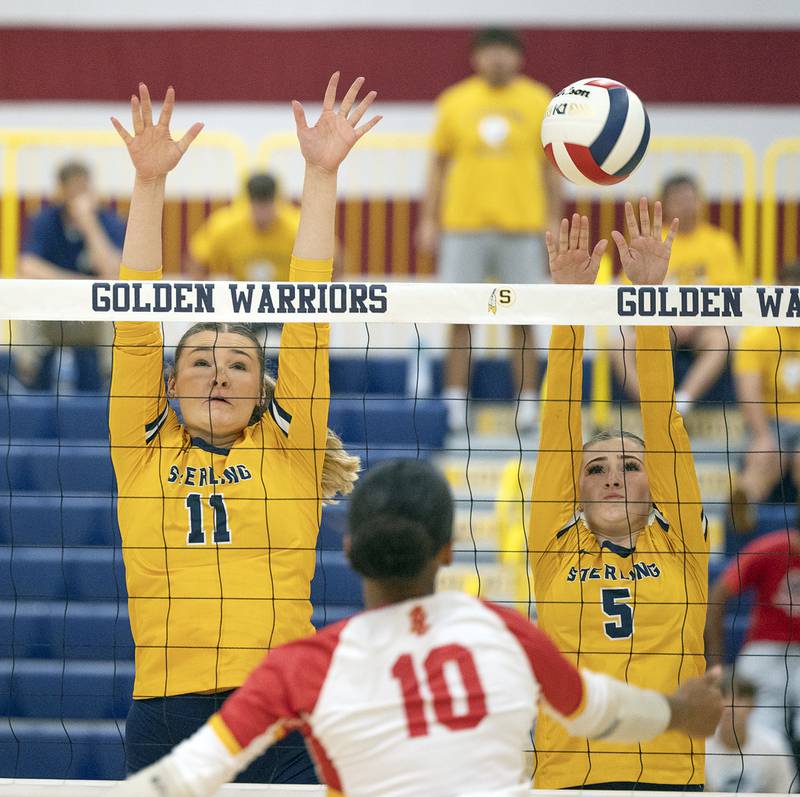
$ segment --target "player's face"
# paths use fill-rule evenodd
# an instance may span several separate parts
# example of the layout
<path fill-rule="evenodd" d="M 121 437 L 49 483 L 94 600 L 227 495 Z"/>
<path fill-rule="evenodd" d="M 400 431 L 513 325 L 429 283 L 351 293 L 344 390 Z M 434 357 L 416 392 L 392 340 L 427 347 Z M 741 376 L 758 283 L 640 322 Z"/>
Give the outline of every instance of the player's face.
<path fill-rule="evenodd" d="M 635 441 L 625 438 L 623 451 L 623 442 L 621 437 L 597 442 L 584 451 L 580 484 L 580 500 L 588 525 L 594 532 L 612 537 L 622 537 L 639 531 L 646 525 L 652 503 L 648 479 L 644 466 L 644 449 Z"/>
<path fill-rule="evenodd" d="M 251 214 L 255 227 L 260 230 L 264 230 L 271 226 L 275 220 L 277 213 L 274 201 L 251 201 L 250 205 L 251 209 Z"/>
<path fill-rule="evenodd" d="M 193 437 L 199 437 L 219 447 L 229 447 L 248 424 L 262 393 L 262 377 L 258 351 L 251 340 L 237 333 L 209 331 L 197 332 L 187 339 L 182 350 L 170 388 L 172 395 L 178 399 L 185 426 Z"/>
<path fill-rule="evenodd" d="M 685 232 L 691 231 L 699 221 L 701 208 L 701 199 L 694 187 L 688 183 L 682 183 L 675 186 L 668 191 L 664 198 L 663 206 L 664 218 L 670 220 L 677 217 L 680 221 L 681 230 Z"/>
<path fill-rule="evenodd" d="M 503 44 L 490 44 L 481 47 L 474 52 L 471 59 L 473 68 L 477 74 L 493 86 L 500 86 L 504 85 L 517 75 L 522 65 L 522 55 L 516 48 Z"/>

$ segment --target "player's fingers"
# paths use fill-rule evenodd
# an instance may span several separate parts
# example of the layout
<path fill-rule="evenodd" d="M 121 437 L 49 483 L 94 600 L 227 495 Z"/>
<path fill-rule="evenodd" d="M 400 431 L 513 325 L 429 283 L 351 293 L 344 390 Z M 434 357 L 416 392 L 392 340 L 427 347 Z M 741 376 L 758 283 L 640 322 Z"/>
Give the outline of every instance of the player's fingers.
<path fill-rule="evenodd" d="M 589 224 L 588 217 L 584 216 L 581 216 L 579 232 L 578 245 L 579 249 L 584 250 L 588 250 L 589 244 Z"/>
<path fill-rule="evenodd" d="M 553 236 L 550 230 L 545 230 L 545 241 L 548 254 L 550 261 L 556 257 L 557 252 Z"/>
<path fill-rule="evenodd" d="M 667 248 L 671 253 L 671 248 L 674 240 L 677 235 L 679 227 L 679 218 L 674 218 L 670 226 L 665 242 Z"/>
<path fill-rule="evenodd" d="M 292 100 L 292 108 L 297 130 L 300 131 L 308 129 L 308 126 L 304 110 L 302 104 L 296 100 Z"/>
<path fill-rule="evenodd" d="M 175 94 L 173 86 L 169 86 L 165 94 L 165 96 L 159 117 L 158 125 L 163 126 L 168 128 L 170 123 L 174 107 L 175 99 Z"/>
<path fill-rule="evenodd" d="M 139 87 L 141 104 L 142 118 L 145 126 L 152 126 L 152 103 L 148 88 L 145 83 L 140 83 Z"/>
<path fill-rule="evenodd" d="M 650 237 L 650 223 L 648 201 L 646 197 L 641 197 L 639 203 L 640 224 L 642 237 Z"/>
<path fill-rule="evenodd" d="M 333 111 L 340 74 L 340 72 L 336 70 L 331 77 L 327 85 L 323 101 L 323 111 Z"/>
<path fill-rule="evenodd" d="M 130 134 L 120 122 L 117 118 L 112 116 L 111 118 L 111 122 L 115 129 L 126 145 L 128 145 L 133 142 L 133 138 Z"/>
<path fill-rule="evenodd" d="M 624 211 L 627 230 L 630 239 L 632 239 L 639 236 L 639 230 L 634 211 L 633 206 L 631 202 L 626 202 Z"/>
<path fill-rule="evenodd" d="M 177 145 L 182 154 L 185 154 L 191 144 L 203 129 L 204 125 L 203 123 L 194 123 L 177 143 Z"/>
<path fill-rule="evenodd" d="M 592 252 L 591 259 L 592 261 L 596 261 L 599 267 L 599 262 L 602 258 L 606 251 L 608 244 L 607 239 L 601 239 L 595 246 Z"/>
<path fill-rule="evenodd" d="M 660 241 L 662 237 L 662 206 L 661 202 L 657 200 L 654 204 L 653 217 L 653 236 L 656 240 Z"/>
<path fill-rule="evenodd" d="M 631 256 L 627 241 L 623 235 L 615 230 L 610 233 L 612 238 L 617 247 L 621 260 L 627 262 Z"/>
<path fill-rule="evenodd" d="M 704 679 L 708 682 L 713 684 L 718 685 L 721 680 L 722 674 L 722 669 L 720 665 L 715 665 L 715 666 L 707 670 L 704 675 Z"/>
<path fill-rule="evenodd" d="M 357 78 L 351 85 L 342 100 L 340 106 L 340 114 L 346 118 L 351 110 L 361 87 L 366 80 L 363 76 Z"/>
<path fill-rule="evenodd" d="M 366 123 L 355 129 L 355 133 L 357 141 L 359 139 L 381 121 L 383 117 L 380 115 L 376 115 Z"/>
<path fill-rule="evenodd" d="M 581 222 L 580 217 L 576 212 L 572 216 L 569 237 L 569 248 L 574 249 L 578 247 L 578 244 L 580 232 L 580 224 Z"/>
<path fill-rule="evenodd" d="M 348 117 L 351 124 L 355 127 L 361 119 L 366 111 L 370 106 L 377 96 L 377 92 L 373 90 L 368 93 L 362 100 L 353 112 Z"/>
<path fill-rule="evenodd" d="M 137 135 L 143 132 L 144 126 L 142 120 L 141 105 L 138 97 L 135 94 L 131 96 L 131 110 L 132 122 L 134 133 Z"/>
<path fill-rule="evenodd" d="M 559 252 L 566 252 L 569 247 L 569 221 L 565 218 L 562 219 L 559 231 Z"/>

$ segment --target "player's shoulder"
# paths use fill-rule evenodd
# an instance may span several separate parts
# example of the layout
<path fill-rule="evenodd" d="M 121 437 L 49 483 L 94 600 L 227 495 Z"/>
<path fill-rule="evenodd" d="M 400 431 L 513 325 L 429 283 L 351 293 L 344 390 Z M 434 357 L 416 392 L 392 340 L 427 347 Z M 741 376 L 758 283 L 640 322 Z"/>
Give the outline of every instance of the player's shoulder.
<path fill-rule="evenodd" d="M 212 212 L 207 221 L 206 226 L 207 232 L 212 235 L 223 235 L 229 233 L 247 225 L 249 218 L 249 208 L 246 200 L 242 199 L 235 201 L 229 205 L 219 208 Z"/>
<path fill-rule="evenodd" d="M 547 104 L 553 96 L 553 92 L 550 87 L 526 75 L 520 75 L 515 80 L 515 86 L 529 95 L 536 101 L 543 101 Z"/>
<path fill-rule="evenodd" d="M 294 227 L 299 226 L 300 216 L 300 209 L 290 201 L 286 200 L 280 200 L 276 203 L 278 218 L 282 224 Z"/>
<path fill-rule="evenodd" d="M 718 245 L 729 246 L 736 246 L 736 241 L 733 235 L 723 228 L 709 222 L 701 222 L 697 228 L 697 239 L 705 245 L 712 242 Z"/>
<path fill-rule="evenodd" d="M 440 108 L 445 108 L 459 104 L 470 99 L 483 90 L 484 84 L 481 78 L 476 75 L 471 75 L 453 84 L 440 93 L 436 101 Z"/>
<path fill-rule="evenodd" d="M 768 345 L 778 340 L 778 333 L 775 327 L 750 326 L 745 328 L 737 344 L 737 349 L 742 350 L 747 350 L 755 348 L 762 349 L 766 343 Z"/>
<path fill-rule="evenodd" d="M 740 555 L 761 554 L 768 552 L 788 552 L 791 550 L 797 550 L 800 546 L 800 535 L 796 529 L 781 529 L 763 535 L 751 542 L 740 551 Z"/>

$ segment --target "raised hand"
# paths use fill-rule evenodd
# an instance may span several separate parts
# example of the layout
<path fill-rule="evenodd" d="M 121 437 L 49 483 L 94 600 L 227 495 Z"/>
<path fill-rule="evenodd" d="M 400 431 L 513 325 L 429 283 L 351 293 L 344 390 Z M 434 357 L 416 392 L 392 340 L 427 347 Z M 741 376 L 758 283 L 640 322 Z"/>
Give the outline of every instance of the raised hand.
<path fill-rule="evenodd" d="M 610 233 L 619 251 L 622 268 L 632 283 L 640 285 L 659 285 L 663 283 L 667 273 L 672 244 L 678 231 L 679 222 L 677 218 L 673 219 L 665 239 L 662 239 L 662 206 L 658 200 L 654 205 L 652 229 L 651 226 L 647 199 L 642 197 L 639 202 L 640 226 L 637 222 L 633 206 L 630 202 L 625 202 L 625 215 L 628 234 L 628 242 L 618 230 Z"/>
<path fill-rule="evenodd" d="M 574 213 L 571 224 L 565 217 L 561 222 L 559 232 L 558 247 L 549 229 L 545 235 L 551 275 L 555 284 L 593 284 L 596 279 L 601 259 L 607 247 L 607 239 L 601 239 L 589 254 L 589 222 L 587 217 Z"/>
<path fill-rule="evenodd" d="M 139 86 L 139 96 L 131 95 L 131 110 L 134 135 L 131 135 L 115 116 L 111 118 L 112 124 L 126 145 L 138 179 L 148 181 L 163 177 L 176 166 L 191 144 L 203 128 L 203 123 L 194 123 L 179 141 L 174 141 L 171 136 L 169 126 L 175 102 L 175 92 L 171 85 L 167 90 L 157 124 L 153 124 L 152 104 L 147 86 L 143 82 Z"/>
<path fill-rule="evenodd" d="M 377 96 L 377 91 L 370 91 L 355 108 L 353 107 L 359 91 L 365 82 L 365 78 L 360 77 L 355 80 L 343 98 L 338 111 L 334 110 L 340 73 L 336 71 L 331 77 L 325 92 L 321 116 L 313 127 L 308 126 L 303 106 L 296 99 L 292 104 L 301 151 L 307 165 L 329 172 L 334 173 L 357 141 L 380 121 L 381 116 L 375 116 L 361 126 L 356 126 Z"/>

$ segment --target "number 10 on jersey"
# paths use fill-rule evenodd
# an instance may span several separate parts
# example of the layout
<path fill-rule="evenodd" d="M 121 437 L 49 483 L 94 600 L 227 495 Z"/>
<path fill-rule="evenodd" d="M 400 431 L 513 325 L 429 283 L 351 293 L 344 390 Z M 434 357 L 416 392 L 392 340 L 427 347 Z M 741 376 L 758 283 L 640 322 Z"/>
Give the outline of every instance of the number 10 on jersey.
<path fill-rule="evenodd" d="M 428 693 L 432 696 L 433 713 L 440 724 L 453 731 L 464 730 L 476 727 L 487 715 L 486 698 L 473 656 L 467 648 L 458 644 L 450 644 L 432 649 L 424 661 L 423 667 Z M 420 683 L 412 657 L 408 654 L 403 654 L 395 662 L 391 671 L 401 688 L 409 736 L 414 737 L 426 736 L 431 733 Z M 445 674 L 447 666 L 452 676 L 459 675 L 466 697 L 466 712 L 456 714 L 454 702 Z"/>

